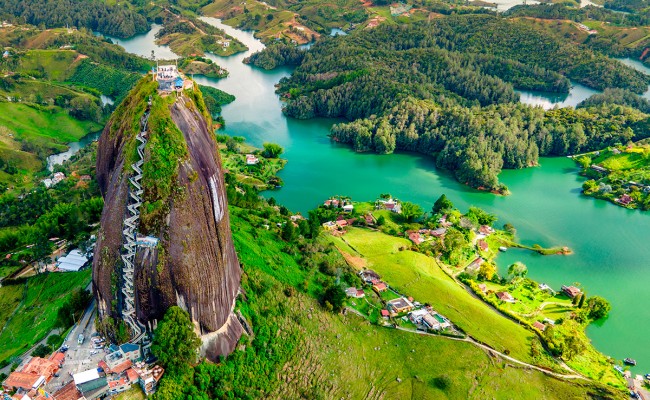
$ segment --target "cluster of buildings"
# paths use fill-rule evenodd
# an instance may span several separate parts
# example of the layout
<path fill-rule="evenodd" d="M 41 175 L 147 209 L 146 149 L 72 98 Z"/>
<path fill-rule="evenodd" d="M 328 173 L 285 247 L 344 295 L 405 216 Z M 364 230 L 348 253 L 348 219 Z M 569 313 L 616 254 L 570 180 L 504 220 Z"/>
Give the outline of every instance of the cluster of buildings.
<path fill-rule="evenodd" d="M 349 213 L 353 212 L 354 208 L 354 206 L 350 200 L 338 199 L 334 198 L 330 198 L 330 199 L 325 200 L 323 204 L 325 207 L 338 208 L 339 208 L 343 210 L 343 212 Z"/>
<path fill-rule="evenodd" d="M 405 235 L 417 246 L 425 241 L 431 240 L 435 238 L 443 239 L 448 229 L 444 227 L 440 227 L 436 229 L 428 229 L 412 230 L 406 231 Z"/>
<path fill-rule="evenodd" d="M 111 345 L 107 348 L 107 354 L 98 364 L 98 366 L 72 375 L 73 380 L 54 394 L 54 398 L 58 400 L 76 400 L 82 398 L 89 400 L 115 395 L 121 392 L 128 390 L 134 385 L 139 385 L 146 395 L 153 394 L 164 372 L 163 368 L 157 365 L 150 368 L 142 361 L 140 345 L 127 343 L 119 346 Z"/>
<path fill-rule="evenodd" d="M 44 387 L 59 371 L 65 359 L 64 353 L 56 352 L 48 359 L 37 357 L 33 357 L 21 368 L 11 373 L 2 384 L 4 399 L 21 400 L 36 400 L 51 399 L 52 395 L 45 391 Z M 14 393 L 10 397 L 9 393 Z"/>
<path fill-rule="evenodd" d="M 396 199 L 391 198 L 385 199 L 382 198 L 375 201 L 375 209 L 380 210 L 380 209 L 384 209 L 399 214 L 401 213 L 401 203 Z"/>
<path fill-rule="evenodd" d="M 66 178 L 65 174 L 61 172 L 57 172 L 53 174 L 51 178 L 47 178 L 42 181 L 42 183 L 47 187 L 45 188 L 49 188 L 57 184 L 62 181 Z"/>
<path fill-rule="evenodd" d="M 421 330 L 441 330 L 451 326 L 449 321 L 430 307 L 422 304 L 416 301 L 411 297 L 400 296 L 400 297 L 386 301 L 385 308 L 380 311 L 381 318 L 387 319 L 402 316 L 405 320 L 409 320 Z M 363 269 L 359 274 L 363 282 L 379 295 L 383 292 L 389 289 L 387 283 L 380 280 L 380 276 L 375 271 L 368 269 Z M 363 289 L 353 287 L 346 289 L 346 296 L 354 298 L 363 298 L 365 294 Z"/>

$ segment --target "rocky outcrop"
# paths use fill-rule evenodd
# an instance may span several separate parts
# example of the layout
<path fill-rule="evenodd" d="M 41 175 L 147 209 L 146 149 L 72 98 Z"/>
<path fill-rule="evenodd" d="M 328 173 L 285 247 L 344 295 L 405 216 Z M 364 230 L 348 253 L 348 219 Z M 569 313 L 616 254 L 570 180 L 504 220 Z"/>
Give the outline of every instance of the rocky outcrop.
<path fill-rule="evenodd" d="M 202 351 L 211 361 L 232 351 L 243 330 L 233 310 L 240 283 L 241 269 L 232 243 L 222 167 L 209 119 L 202 111 L 206 109 L 199 93 L 193 96 L 186 95 L 175 100 L 154 97 L 155 110 L 149 117 L 149 136 L 178 133 L 179 142 L 184 146 L 183 156 L 176 159 L 170 184 L 171 196 L 153 198 L 160 189 L 152 187 L 154 180 L 143 178 L 144 196 L 143 213 L 157 205 L 156 217 L 162 222 L 150 225 L 145 233 L 160 239 L 156 248 L 140 247 L 137 252 L 135 280 L 137 317 L 144 324 L 153 326 L 170 306 L 177 305 L 188 311 L 203 342 Z M 122 242 L 122 218 L 125 212 L 129 188 L 128 183 L 130 156 L 137 127 L 132 126 L 144 110 L 140 106 L 155 89 L 154 85 L 142 81 L 118 109 L 107 125 L 100 139 L 97 158 L 97 174 L 105 200 L 105 204 L 93 267 L 93 287 L 101 316 L 119 318 L 120 298 L 119 287 L 120 249 Z M 145 152 L 145 167 L 156 151 L 167 151 L 156 146 L 165 140 L 149 140 Z M 155 131 L 166 124 L 157 124 L 154 118 L 166 118 L 176 126 L 171 130 Z M 147 206 L 147 195 L 153 199 Z"/>

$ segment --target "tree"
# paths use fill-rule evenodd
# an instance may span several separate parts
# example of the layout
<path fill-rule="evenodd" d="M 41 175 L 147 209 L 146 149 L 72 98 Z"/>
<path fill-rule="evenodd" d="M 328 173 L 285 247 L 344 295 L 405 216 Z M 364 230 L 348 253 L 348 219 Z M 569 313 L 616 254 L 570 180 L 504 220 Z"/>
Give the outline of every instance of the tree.
<path fill-rule="evenodd" d="M 477 276 L 479 280 L 490 281 L 493 279 L 496 274 L 496 268 L 493 263 L 483 262 L 479 268 Z"/>
<path fill-rule="evenodd" d="M 381 226 L 385 225 L 385 217 L 382 215 L 380 215 L 377 219 L 377 226 Z"/>
<path fill-rule="evenodd" d="M 490 226 L 497 220 L 496 216 L 485 211 L 477 207 L 470 207 L 468 213 L 465 215 L 470 219 L 476 222 L 481 225 L 485 225 Z"/>
<path fill-rule="evenodd" d="M 198 351 L 201 341 L 194 331 L 194 326 L 190 318 L 189 314 L 178 306 L 172 306 L 167 310 L 163 319 L 158 325 L 154 332 L 154 338 L 152 346 L 152 352 L 157 356 L 160 361 L 172 374 L 182 369 L 182 366 L 196 362 Z"/>
<path fill-rule="evenodd" d="M 288 221 L 283 225 L 281 235 L 282 239 L 288 242 L 292 242 L 295 240 L 296 236 L 296 231 L 292 221 Z"/>
<path fill-rule="evenodd" d="M 43 344 L 39 344 L 32 353 L 33 358 L 34 357 L 44 357 L 48 355 L 52 352 L 52 350 L 50 346 Z"/>
<path fill-rule="evenodd" d="M 594 192 L 598 191 L 599 187 L 595 180 L 588 180 L 583 183 L 582 188 L 583 192 L 586 194 L 594 193 Z"/>
<path fill-rule="evenodd" d="M 587 308 L 589 311 L 588 317 L 592 319 L 597 320 L 606 317 L 611 309 L 611 304 L 605 299 L 599 296 L 593 296 L 587 300 Z"/>
<path fill-rule="evenodd" d="M 436 201 L 433 206 L 432 209 L 433 214 L 435 214 L 449 210 L 453 209 L 454 207 L 453 203 L 447 198 L 445 194 L 442 194 Z"/>
<path fill-rule="evenodd" d="M 328 308 L 331 306 L 333 312 L 337 313 L 341 311 L 346 297 L 345 291 L 338 285 L 334 284 L 330 284 L 326 289 L 323 295 L 322 301 L 324 306 Z"/>
<path fill-rule="evenodd" d="M 402 202 L 401 207 L 401 215 L 403 219 L 407 222 L 412 222 L 420 218 L 424 214 L 423 210 L 419 205 L 409 202 Z"/>
<path fill-rule="evenodd" d="M 231 137 L 229 137 L 226 141 L 226 146 L 228 151 L 236 153 L 240 152 L 239 151 L 239 145 L 237 141 Z"/>
<path fill-rule="evenodd" d="M 581 295 L 580 293 L 580 298 L 578 304 L 578 308 L 582 309 L 584 305 L 586 297 L 586 293 L 582 293 Z"/>
<path fill-rule="evenodd" d="M 527 275 L 528 270 L 525 264 L 524 264 L 520 262 L 514 262 L 516 263 L 510 265 L 507 273 L 513 277 L 523 277 Z"/>
<path fill-rule="evenodd" d="M 263 145 L 264 149 L 262 152 L 262 156 L 266 158 L 275 158 L 279 157 L 279 155 L 283 153 L 284 149 L 280 146 L 276 144 L 272 143 L 264 143 Z"/>
<path fill-rule="evenodd" d="M 515 227 L 511 224 L 510 223 L 506 223 L 503 227 L 504 230 L 513 236 L 515 236 L 517 231 Z"/>

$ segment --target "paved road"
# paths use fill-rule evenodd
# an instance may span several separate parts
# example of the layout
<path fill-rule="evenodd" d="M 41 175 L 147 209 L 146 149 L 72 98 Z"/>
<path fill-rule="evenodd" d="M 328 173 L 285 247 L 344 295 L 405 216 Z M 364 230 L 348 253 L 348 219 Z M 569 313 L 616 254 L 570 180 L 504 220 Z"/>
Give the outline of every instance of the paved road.
<path fill-rule="evenodd" d="M 97 367 L 97 363 L 104 357 L 105 353 L 103 349 L 95 350 L 91 338 L 96 332 L 94 324 L 95 308 L 95 303 L 94 299 L 86 310 L 81 320 L 70 332 L 64 342 L 65 345 L 69 346 L 63 366 L 59 372 L 59 376 L 54 378 L 48 383 L 47 388 L 49 391 L 54 392 L 72 380 L 73 374 Z M 85 338 L 81 345 L 78 344 L 78 338 L 79 334 L 83 334 Z"/>

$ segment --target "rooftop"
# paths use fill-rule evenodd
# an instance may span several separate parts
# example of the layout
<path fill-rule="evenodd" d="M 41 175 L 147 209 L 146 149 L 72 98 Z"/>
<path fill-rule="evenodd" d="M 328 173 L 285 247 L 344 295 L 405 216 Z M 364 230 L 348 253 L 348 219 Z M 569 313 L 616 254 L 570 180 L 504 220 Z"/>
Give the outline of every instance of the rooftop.
<path fill-rule="evenodd" d="M 4 382 L 2 386 L 17 388 L 22 388 L 28 390 L 38 386 L 40 381 L 42 380 L 40 375 L 30 374 L 32 373 L 16 372 L 12 372 Z"/>
<path fill-rule="evenodd" d="M 92 368 L 94 369 L 87 370 L 73 375 L 73 379 L 76 385 L 78 385 L 91 381 L 100 377 L 97 368 Z"/>
<path fill-rule="evenodd" d="M 30 361 L 27 364 L 22 370 L 23 373 L 27 373 L 46 377 L 48 379 L 59 369 L 59 365 L 55 362 L 50 360 L 38 357 L 32 357 Z"/>

